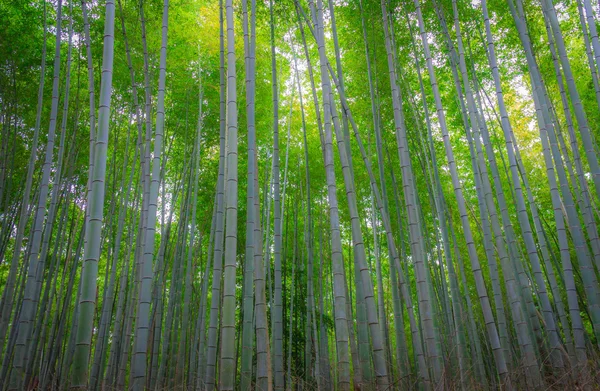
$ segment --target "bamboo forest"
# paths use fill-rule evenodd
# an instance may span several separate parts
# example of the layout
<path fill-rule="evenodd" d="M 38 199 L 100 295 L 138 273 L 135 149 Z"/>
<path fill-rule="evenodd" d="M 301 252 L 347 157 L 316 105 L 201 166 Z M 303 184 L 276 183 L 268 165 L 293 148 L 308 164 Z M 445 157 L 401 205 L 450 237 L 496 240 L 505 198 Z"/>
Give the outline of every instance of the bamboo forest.
<path fill-rule="evenodd" d="M 0 0 L 0 390 L 153 390 L 383 391 L 388 390 L 600 390 L 600 1 L 591 0 Z"/>

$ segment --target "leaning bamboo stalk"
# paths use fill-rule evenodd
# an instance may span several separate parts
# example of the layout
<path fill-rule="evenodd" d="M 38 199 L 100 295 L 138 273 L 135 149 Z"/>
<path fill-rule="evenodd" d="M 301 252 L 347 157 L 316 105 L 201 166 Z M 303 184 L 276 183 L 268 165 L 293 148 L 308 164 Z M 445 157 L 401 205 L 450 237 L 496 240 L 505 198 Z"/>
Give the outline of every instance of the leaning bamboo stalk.
<path fill-rule="evenodd" d="M 329 85 L 325 80 L 328 76 L 321 71 L 323 94 L 323 110 L 324 118 L 323 122 L 324 134 L 325 163 L 328 193 L 331 239 L 331 254 L 334 271 L 334 283 L 336 338 L 336 344 L 338 356 L 338 384 L 341 390 L 350 390 L 350 376 L 348 348 L 348 331 L 346 307 L 346 296 L 344 286 L 344 267 L 342 257 L 342 248 L 338 205 L 336 189 L 335 173 L 333 169 L 333 157 L 331 123 L 331 111 L 329 97 Z M 319 46 L 323 48 L 319 39 Z M 299 7 L 297 1 L 295 7 Z"/>
<path fill-rule="evenodd" d="M 13 248 L 14 248 L 8 275 L 3 291 L 2 300 L 2 307 L 0 315 L 0 352 L 4 352 L 6 338 L 8 335 L 8 327 L 11 315 L 13 309 L 15 285 L 17 280 L 18 268 L 26 226 L 30 212 L 29 209 L 36 157 L 36 153 L 39 140 L 39 133 L 41 125 L 41 118 L 43 106 L 43 98 L 45 79 L 47 39 L 47 30 L 46 1 L 43 4 L 43 25 L 42 62 L 40 70 L 40 81 L 39 83 L 35 125 L 28 164 L 22 200 L 19 209 L 19 217 L 17 225 Z"/>
<path fill-rule="evenodd" d="M 37 302 L 35 295 L 40 250 L 44 220 L 48 195 L 52 161 L 53 159 L 59 96 L 59 80 L 61 65 L 60 57 L 61 49 L 61 38 L 62 0 L 57 5 L 55 57 L 54 62 L 54 72 L 52 92 L 52 101 L 48 133 L 38 197 L 33 224 L 31 228 L 30 238 L 31 246 L 28 256 L 28 263 L 27 276 L 23 300 L 20 304 L 21 308 L 19 317 L 14 320 L 13 327 L 18 327 L 16 337 L 15 349 L 12 368 L 9 383 L 9 390 L 22 388 L 27 365 L 26 356 L 28 348 L 27 344 L 30 339 L 35 312 L 35 306 Z"/>
<path fill-rule="evenodd" d="M 501 346 L 499 342 L 497 330 L 483 278 L 478 256 L 473 242 L 471 227 L 466 209 L 464 197 L 458 176 L 454 155 L 450 141 L 437 80 L 433 66 L 433 63 L 424 25 L 420 2 L 416 0 L 414 2 L 417 12 L 417 16 L 422 44 L 424 49 L 429 76 L 434 95 L 436 106 L 436 110 L 443 137 L 445 149 L 451 174 L 454 191 L 457 201 L 462 223 L 464 230 L 464 234 L 468 247 L 471 264 L 474 275 L 488 334 L 489 341 L 493 352 L 497 372 L 504 384 L 510 388 L 510 381 L 507 376 L 508 372 L 505 358 L 502 352 Z"/>

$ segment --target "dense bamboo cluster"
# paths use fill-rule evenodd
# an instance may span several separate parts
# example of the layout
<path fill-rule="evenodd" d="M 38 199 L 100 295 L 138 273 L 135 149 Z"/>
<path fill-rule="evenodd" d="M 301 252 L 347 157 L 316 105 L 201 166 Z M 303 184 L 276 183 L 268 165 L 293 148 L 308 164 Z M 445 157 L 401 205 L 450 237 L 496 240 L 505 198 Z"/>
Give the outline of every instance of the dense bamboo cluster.
<path fill-rule="evenodd" d="M 349 0 L 266 0 L 111 0 L 92 2 L 68 0 L 0 1 L 0 112 L 0 390 L 172 390 L 295 390 L 600 389 L 600 149 L 600 8 L 589 0 Z"/>

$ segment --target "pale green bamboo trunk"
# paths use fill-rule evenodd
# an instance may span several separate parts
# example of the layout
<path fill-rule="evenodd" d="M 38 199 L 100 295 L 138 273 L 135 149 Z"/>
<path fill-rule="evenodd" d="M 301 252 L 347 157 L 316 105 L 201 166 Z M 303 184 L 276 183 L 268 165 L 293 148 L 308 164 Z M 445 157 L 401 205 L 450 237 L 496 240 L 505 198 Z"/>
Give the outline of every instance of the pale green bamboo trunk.
<path fill-rule="evenodd" d="M 103 69 L 100 92 L 100 105 L 98 115 L 98 129 L 94 149 L 94 165 L 88 201 L 90 212 L 90 219 L 87 224 L 82 275 L 80 284 L 81 294 L 80 298 L 79 323 L 77 330 L 75 355 L 74 359 L 75 365 L 71 382 L 72 388 L 83 389 L 87 387 L 88 367 L 95 309 L 96 283 L 100 253 L 100 242 L 104 204 L 107 148 L 109 133 L 114 43 L 114 27 L 115 5 L 113 1 L 107 0 L 106 6 L 104 38 Z"/>
<path fill-rule="evenodd" d="M 169 1 L 165 0 L 163 6 L 161 43 L 159 67 L 159 78 L 154 145 L 154 151 L 152 165 L 152 173 L 149 185 L 148 206 L 144 236 L 144 242 L 140 275 L 140 284 L 136 315 L 136 331 L 134 335 L 133 359 L 131 366 L 133 381 L 132 386 L 134 390 L 142 390 L 147 386 L 146 381 L 147 371 L 146 367 L 148 347 L 148 339 L 150 322 L 151 291 L 153 279 L 153 269 L 156 219 L 157 221 L 157 205 L 160 177 L 161 157 L 164 133 L 165 114 L 166 63 Z"/>
<path fill-rule="evenodd" d="M 237 138 L 238 132 L 237 109 L 237 94 L 236 79 L 234 19 L 232 0 L 226 0 L 227 40 L 227 142 L 226 168 L 227 174 L 225 187 L 226 223 L 224 267 L 223 296 L 221 334 L 219 389 L 224 390 L 233 390 L 235 382 L 235 327 L 236 297 L 235 293 L 236 287 L 237 224 L 238 206 L 238 157 Z"/>

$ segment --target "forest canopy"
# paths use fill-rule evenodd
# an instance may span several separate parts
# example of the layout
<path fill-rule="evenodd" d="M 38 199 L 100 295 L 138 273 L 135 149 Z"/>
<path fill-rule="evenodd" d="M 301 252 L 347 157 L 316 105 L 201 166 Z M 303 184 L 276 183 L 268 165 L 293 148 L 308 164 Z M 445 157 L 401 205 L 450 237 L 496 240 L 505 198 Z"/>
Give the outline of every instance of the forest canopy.
<path fill-rule="evenodd" d="M 583 0 L 0 0 L 0 390 L 353 390 L 600 389 L 600 39 L 600 3 Z"/>

